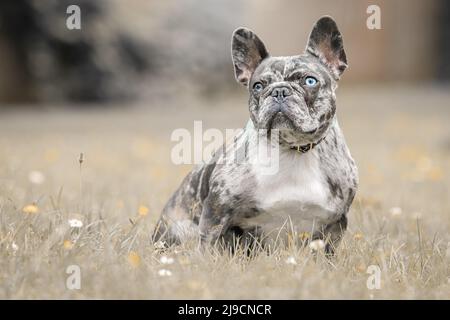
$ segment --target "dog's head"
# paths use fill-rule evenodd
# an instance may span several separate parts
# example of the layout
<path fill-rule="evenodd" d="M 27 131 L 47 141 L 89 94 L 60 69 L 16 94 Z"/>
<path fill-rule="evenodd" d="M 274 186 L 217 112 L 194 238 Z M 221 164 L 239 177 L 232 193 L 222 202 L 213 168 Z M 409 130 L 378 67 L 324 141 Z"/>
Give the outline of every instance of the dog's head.
<path fill-rule="evenodd" d="M 304 53 L 298 56 L 280 57 L 271 57 L 260 39 L 251 31 L 245 28 L 239 28 L 232 35 L 232 55 L 236 79 L 243 85 L 248 87 L 250 96 L 249 101 L 250 116 L 256 128 L 266 130 L 277 129 L 281 131 L 281 140 L 292 146 L 313 143 L 317 141 L 323 137 L 335 115 L 335 92 L 339 78 L 347 66 L 342 37 L 334 20 L 329 17 L 323 17 L 316 22 L 311 33 Z"/>

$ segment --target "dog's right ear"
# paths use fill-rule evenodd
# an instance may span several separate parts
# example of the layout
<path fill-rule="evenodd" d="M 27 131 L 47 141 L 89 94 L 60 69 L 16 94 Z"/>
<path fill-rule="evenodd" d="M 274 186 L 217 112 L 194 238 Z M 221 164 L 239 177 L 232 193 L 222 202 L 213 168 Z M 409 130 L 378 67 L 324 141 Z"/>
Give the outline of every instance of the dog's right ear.
<path fill-rule="evenodd" d="M 310 35 L 306 49 L 306 52 L 320 59 L 333 73 L 336 79 L 340 79 L 339 78 L 347 67 L 347 58 L 344 49 L 342 36 L 335 21 L 330 16 L 324 16 L 317 21 L 313 28 Z"/>
<path fill-rule="evenodd" d="M 248 86 L 249 81 L 253 73 L 262 60 L 269 56 L 269 55 L 263 43 L 251 30 L 244 28 L 238 28 L 233 32 L 232 39 L 232 58 L 234 66 L 235 76 L 238 82 L 246 86 Z"/>

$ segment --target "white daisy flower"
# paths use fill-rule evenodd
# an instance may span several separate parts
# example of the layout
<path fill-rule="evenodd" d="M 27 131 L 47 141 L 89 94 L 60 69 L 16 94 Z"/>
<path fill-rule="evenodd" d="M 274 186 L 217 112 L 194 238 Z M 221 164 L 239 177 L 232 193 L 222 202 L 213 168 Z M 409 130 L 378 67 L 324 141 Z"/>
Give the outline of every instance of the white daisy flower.
<path fill-rule="evenodd" d="M 68 222 L 69 226 L 73 228 L 81 228 L 83 226 L 83 222 L 81 220 L 73 218 L 74 219 L 69 219 Z"/>
<path fill-rule="evenodd" d="M 158 275 L 162 277 L 171 276 L 172 274 L 173 273 L 169 270 L 165 269 L 161 269 L 158 271 Z"/>
<path fill-rule="evenodd" d="M 36 185 L 40 185 L 45 182 L 45 176 L 42 172 L 35 170 L 30 172 L 29 173 L 28 178 L 31 183 Z"/>
<path fill-rule="evenodd" d="M 297 262 L 295 258 L 291 256 L 289 257 L 285 260 L 285 262 L 286 264 L 297 265 Z"/>
<path fill-rule="evenodd" d="M 392 216 L 398 216 L 402 214 L 402 209 L 399 207 L 391 207 L 389 211 Z"/>
<path fill-rule="evenodd" d="M 154 243 L 154 247 L 157 249 L 163 249 L 167 246 L 166 245 L 164 241 L 158 241 Z"/>
<path fill-rule="evenodd" d="M 162 256 L 160 259 L 160 263 L 163 264 L 172 264 L 174 263 L 174 259 L 172 257 Z"/>
<path fill-rule="evenodd" d="M 312 251 L 317 251 L 321 250 L 325 248 L 325 242 L 322 240 L 313 240 L 309 245 L 310 249 L 312 249 Z"/>

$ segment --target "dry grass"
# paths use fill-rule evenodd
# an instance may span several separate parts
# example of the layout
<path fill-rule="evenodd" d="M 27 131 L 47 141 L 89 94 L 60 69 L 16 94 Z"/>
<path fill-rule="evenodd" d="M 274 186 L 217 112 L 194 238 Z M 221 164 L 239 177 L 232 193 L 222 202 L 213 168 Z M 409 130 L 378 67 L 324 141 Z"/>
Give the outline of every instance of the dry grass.
<path fill-rule="evenodd" d="M 450 177 L 449 173 L 450 141 L 448 93 L 432 89 L 404 88 L 341 88 L 339 104 L 341 124 L 360 169 L 361 185 L 349 217 L 349 228 L 335 258 L 328 261 L 322 254 L 312 255 L 309 249 L 295 246 L 275 248 L 270 254 L 260 253 L 250 259 L 241 252 L 231 255 L 212 250 L 202 253 L 190 244 L 162 252 L 151 244 L 150 233 L 163 205 L 189 168 L 172 165 L 170 161 L 170 131 L 179 127 L 193 128 L 193 119 L 204 119 L 204 127 L 239 128 L 246 120 L 245 96 L 212 108 L 198 107 L 155 108 L 150 112 L 140 109 L 125 112 L 100 110 L 81 113 L 69 112 L 5 112 L 0 120 L 0 298 L 241 298 L 296 299 L 300 298 L 389 299 L 429 298 L 446 299 L 450 298 L 449 199 Z M 81 290 L 66 289 L 66 267 L 77 264 L 81 269 Z M 379 265 L 382 271 L 381 290 L 369 290 L 366 285 L 368 265 Z M 83 228 L 69 227 L 70 218 L 83 221 Z M 80 171 L 78 158 L 81 151 L 85 158 Z"/>

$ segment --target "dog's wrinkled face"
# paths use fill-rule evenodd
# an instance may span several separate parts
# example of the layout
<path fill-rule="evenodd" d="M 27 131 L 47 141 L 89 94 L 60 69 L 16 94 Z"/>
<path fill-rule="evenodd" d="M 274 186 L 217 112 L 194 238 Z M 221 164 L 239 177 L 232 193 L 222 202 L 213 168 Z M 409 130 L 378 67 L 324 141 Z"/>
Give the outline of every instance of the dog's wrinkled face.
<path fill-rule="evenodd" d="M 335 115 L 335 92 L 339 78 L 347 65 L 342 39 L 335 22 L 329 17 L 322 17 L 313 28 L 305 51 L 302 55 L 287 57 L 270 57 L 261 40 L 250 30 L 243 28 L 238 29 L 234 32 L 232 40 L 232 53 L 236 77 L 238 81 L 249 88 L 249 102 L 250 116 L 256 128 L 267 130 L 278 129 L 281 133 L 281 141 L 293 146 L 314 143 L 323 137 Z"/>

